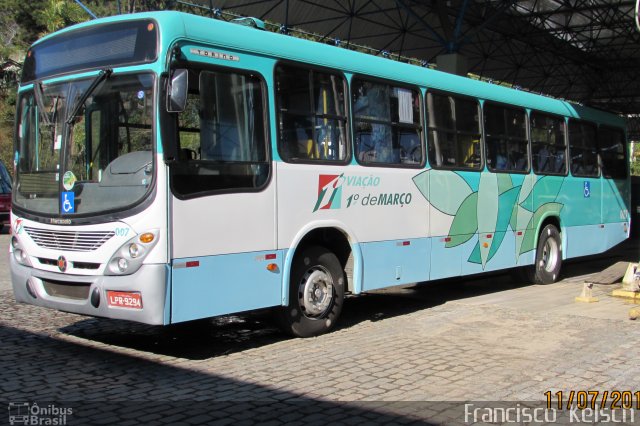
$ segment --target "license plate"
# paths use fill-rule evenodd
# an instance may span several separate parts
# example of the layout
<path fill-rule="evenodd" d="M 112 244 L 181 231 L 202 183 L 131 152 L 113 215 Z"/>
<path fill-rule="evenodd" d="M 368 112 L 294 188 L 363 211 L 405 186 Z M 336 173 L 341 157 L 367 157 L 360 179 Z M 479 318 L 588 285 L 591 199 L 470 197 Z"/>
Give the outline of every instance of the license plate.
<path fill-rule="evenodd" d="M 111 291 L 107 291 L 108 305 L 114 307 L 119 307 L 135 309 L 142 309 L 142 298 L 140 293 L 128 292 Z"/>

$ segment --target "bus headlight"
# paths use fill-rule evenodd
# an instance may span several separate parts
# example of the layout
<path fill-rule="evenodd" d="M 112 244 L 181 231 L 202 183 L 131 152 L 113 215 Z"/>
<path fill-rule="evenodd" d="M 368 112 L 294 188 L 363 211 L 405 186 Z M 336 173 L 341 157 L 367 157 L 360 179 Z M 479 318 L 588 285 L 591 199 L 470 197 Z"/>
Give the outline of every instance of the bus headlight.
<path fill-rule="evenodd" d="M 11 240 L 11 246 L 14 258 L 18 263 L 27 266 L 32 266 L 30 262 L 29 258 L 26 252 L 21 245 L 17 238 L 14 235 Z"/>
<path fill-rule="evenodd" d="M 133 243 L 129 245 L 129 253 L 132 259 L 133 258 L 137 258 L 140 254 L 140 247 L 135 243 Z"/>
<path fill-rule="evenodd" d="M 131 274 L 137 271 L 141 266 L 145 257 L 155 245 L 157 242 L 159 233 L 158 229 L 145 232 L 130 239 L 117 250 L 109 261 L 105 273 L 107 275 L 124 275 Z"/>

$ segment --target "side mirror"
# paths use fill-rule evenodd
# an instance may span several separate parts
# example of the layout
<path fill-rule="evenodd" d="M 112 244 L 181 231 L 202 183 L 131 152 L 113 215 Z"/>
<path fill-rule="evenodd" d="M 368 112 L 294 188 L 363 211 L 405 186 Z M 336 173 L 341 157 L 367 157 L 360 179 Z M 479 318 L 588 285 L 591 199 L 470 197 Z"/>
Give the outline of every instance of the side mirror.
<path fill-rule="evenodd" d="M 183 112 L 186 106 L 188 90 L 188 69 L 177 69 L 173 71 L 167 92 L 167 111 L 171 113 L 176 113 Z"/>

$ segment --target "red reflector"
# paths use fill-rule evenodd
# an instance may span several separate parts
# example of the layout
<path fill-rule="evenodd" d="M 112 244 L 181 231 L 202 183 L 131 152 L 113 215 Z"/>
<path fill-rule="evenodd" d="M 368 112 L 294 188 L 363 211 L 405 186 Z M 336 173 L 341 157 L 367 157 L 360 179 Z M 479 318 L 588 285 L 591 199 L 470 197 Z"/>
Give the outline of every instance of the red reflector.
<path fill-rule="evenodd" d="M 487 233 L 486 238 L 491 239 L 492 238 L 492 234 L 488 234 Z"/>
<path fill-rule="evenodd" d="M 199 261 L 190 261 L 186 262 L 186 268 L 195 267 L 199 267 Z"/>
<path fill-rule="evenodd" d="M 277 254 L 269 254 L 265 255 L 265 260 L 272 260 L 277 258 Z"/>
<path fill-rule="evenodd" d="M 518 231 L 517 234 L 519 236 L 523 235 L 523 232 L 522 231 Z"/>
<path fill-rule="evenodd" d="M 401 245 L 405 246 L 409 246 L 411 244 L 410 241 L 405 241 L 401 243 L 403 244 Z"/>
<path fill-rule="evenodd" d="M 446 237 L 441 240 L 444 242 L 449 242 L 451 241 L 451 237 Z"/>

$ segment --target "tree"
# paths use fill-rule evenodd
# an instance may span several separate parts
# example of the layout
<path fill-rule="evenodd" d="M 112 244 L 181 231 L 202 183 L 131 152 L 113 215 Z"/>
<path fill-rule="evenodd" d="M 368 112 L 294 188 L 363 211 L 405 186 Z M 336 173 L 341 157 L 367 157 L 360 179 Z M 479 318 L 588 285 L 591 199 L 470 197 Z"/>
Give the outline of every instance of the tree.
<path fill-rule="evenodd" d="M 46 28 L 46 32 L 53 32 L 70 25 L 88 20 L 91 17 L 77 3 L 71 0 L 48 0 L 43 9 L 36 12 L 36 18 L 38 22 Z"/>

